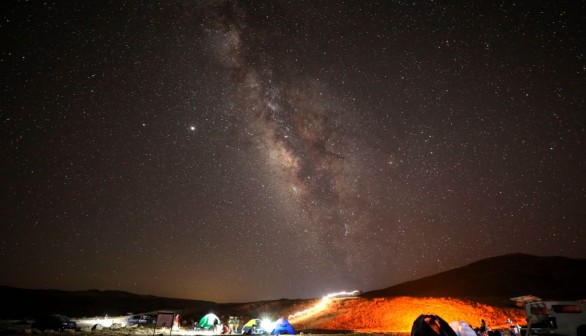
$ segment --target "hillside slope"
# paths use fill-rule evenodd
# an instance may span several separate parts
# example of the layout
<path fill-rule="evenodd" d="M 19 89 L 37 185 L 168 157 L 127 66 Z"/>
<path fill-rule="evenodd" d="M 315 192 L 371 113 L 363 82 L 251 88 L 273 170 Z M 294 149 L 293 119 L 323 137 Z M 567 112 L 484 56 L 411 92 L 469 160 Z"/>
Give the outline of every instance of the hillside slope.
<path fill-rule="evenodd" d="M 555 257 L 539 257 L 516 254 L 482 260 L 469 265 L 431 276 L 375 291 L 367 292 L 357 299 L 334 300 L 328 308 L 309 317 L 298 319 L 296 327 L 312 330 L 397 331 L 403 331 L 419 313 L 432 311 L 440 315 L 447 314 L 447 318 L 464 319 L 474 324 L 481 317 L 496 323 L 507 318 L 522 319 L 522 311 L 513 307 L 510 297 L 531 294 L 547 299 L 575 299 L 586 298 L 586 260 Z M 96 316 L 107 314 L 111 316 L 170 309 L 180 313 L 184 320 L 197 320 L 207 312 L 214 312 L 220 316 L 237 315 L 245 319 L 263 317 L 276 318 L 289 315 L 309 308 L 320 301 L 319 299 L 301 300 L 280 300 L 244 303 L 221 304 L 205 301 L 166 298 L 115 291 L 100 291 L 96 290 L 76 292 L 23 289 L 0 286 L 0 295 L 6 302 L 0 309 L 0 318 L 31 318 L 40 314 L 59 313 L 73 317 Z"/>
<path fill-rule="evenodd" d="M 362 297 L 369 298 L 405 296 L 426 297 L 485 298 L 497 298 L 504 299 L 522 295 L 531 294 L 546 299 L 579 299 L 586 298 L 586 259 L 574 259 L 562 257 L 543 257 L 521 254 L 512 254 L 503 256 L 484 259 L 465 266 L 423 278 L 382 289 L 364 293 Z"/>
<path fill-rule="evenodd" d="M 73 292 L 57 290 L 34 290 L 0 286 L 0 295 L 5 303 L 0 306 L 0 318 L 30 318 L 40 315 L 57 313 L 75 317 L 103 315 L 122 315 L 132 312 L 143 312 L 166 309 L 183 309 L 188 307 L 194 309 L 198 308 L 205 309 L 216 306 L 214 302 L 159 297 L 147 295 L 140 295 L 119 291 L 102 291 L 98 290 L 78 291 Z"/>
<path fill-rule="evenodd" d="M 315 315 L 291 320 L 291 322 L 297 329 L 309 332 L 324 330 L 334 330 L 348 332 L 377 333 L 396 332 L 405 333 L 410 331 L 414 321 L 420 314 L 435 314 L 450 322 L 456 320 L 463 320 L 476 327 L 480 325 L 480 320 L 484 319 L 489 327 L 496 329 L 507 328 L 506 320 L 510 319 L 515 323 L 521 324 L 525 323 L 523 310 L 515 307 L 497 307 L 472 301 L 449 298 L 429 298 L 396 297 L 392 298 L 380 298 L 366 299 L 362 298 L 334 300 L 322 311 Z"/>

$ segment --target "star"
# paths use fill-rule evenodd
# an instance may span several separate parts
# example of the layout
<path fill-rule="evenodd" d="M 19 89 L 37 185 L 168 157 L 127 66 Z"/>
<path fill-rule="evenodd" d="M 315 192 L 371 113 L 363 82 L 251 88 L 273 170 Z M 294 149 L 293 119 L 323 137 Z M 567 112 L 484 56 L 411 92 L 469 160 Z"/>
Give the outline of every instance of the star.
<path fill-rule="evenodd" d="M 1 285 L 70 289 L 118 289 L 187 298 L 231 301 L 320 296 L 324 289 L 378 289 L 501 253 L 546 253 L 586 258 L 584 217 L 586 180 L 584 170 L 585 67 L 576 53 L 583 40 L 580 16 L 586 6 L 547 1 L 542 14 L 536 15 L 530 2 L 458 2 L 447 7 L 437 1 L 355 1 L 220 1 L 162 2 L 160 6 L 96 5 L 70 6 L 56 2 L 50 6 L 8 1 L 1 27 L 10 38 L 3 43 L 1 87 L 0 218 L 9 229 L 0 238 Z M 33 268 L 39 272 L 34 278 L 26 270 Z M 170 275 L 164 279 L 150 270 Z"/>

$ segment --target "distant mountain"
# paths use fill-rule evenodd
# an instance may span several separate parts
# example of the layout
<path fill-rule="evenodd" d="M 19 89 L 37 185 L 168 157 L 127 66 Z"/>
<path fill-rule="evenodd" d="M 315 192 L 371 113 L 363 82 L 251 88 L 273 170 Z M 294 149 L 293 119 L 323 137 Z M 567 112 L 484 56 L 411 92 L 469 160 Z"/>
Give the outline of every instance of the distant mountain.
<path fill-rule="evenodd" d="M 0 308 L 0 318 L 32 318 L 39 315 L 56 313 L 74 317 L 94 316 L 107 314 L 111 316 L 126 314 L 130 312 L 137 313 L 167 309 L 189 309 L 196 310 L 216 306 L 214 302 L 160 297 L 147 295 L 140 295 L 119 291 L 102 291 L 98 290 L 78 291 L 43 290 L 25 289 L 0 286 L 0 295 L 3 299 Z"/>
<path fill-rule="evenodd" d="M 586 259 L 574 259 L 563 257 L 542 257 L 523 254 L 510 254 L 481 260 L 465 266 L 430 276 L 378 290 L 367 292 L 361 295 L 366 298 L 406 296 L 423 297 L 439 297 L 472 298 L 480 301 L 489 302 L 502 301 L 512 297 L 530 294 L 546 299 L 586 299 Z"/>
<path fill-rule="evenodd" d="M 420 297 L 448 297 L 499 306 L 512 305 L 508 298 L 530 294 L 546 299 L 586 299 L 586 259 L 575 259 L 560 257 L 542 257 L 520 254 L 514 254 L 485 259 L 468 265 L 431 276 L 379 290 L 364 293 L 360 295 L 365 299 L 403 296 Z M 210 311 L 223 315 L 237 315 L 249 318 L 256 317 L 266 311 L 277 312 L 282 316 L 307 308 L 314 300 L 281 300 L 245 303 L 219 304 L 213 302 L 160 297 L 147 295 L 140 295 L 118 291 L 103 291 L 95 290 L 74 292 L 55 290 L 41 290 L 25 289 L 0 286 L 0 296 L 3 300 L 0 306 L 0 319 L 13 318 L 33 318 L 41 314 L 56 313 L 74 317 L 95 316 L 107 314 L 111 316 L 162 310 L 172 310 L 180 312 L 185 319 L 198 318 Z"/>

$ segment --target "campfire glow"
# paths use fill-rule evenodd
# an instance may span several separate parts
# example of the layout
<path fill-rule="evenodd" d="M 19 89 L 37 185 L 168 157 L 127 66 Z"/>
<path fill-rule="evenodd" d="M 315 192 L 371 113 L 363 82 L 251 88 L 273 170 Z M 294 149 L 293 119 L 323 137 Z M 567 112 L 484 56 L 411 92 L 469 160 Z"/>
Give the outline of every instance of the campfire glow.
<path fill-rule="evenodd" d="M 500 308 L 468 301 L 448 298 L 426 298 L 398 297 L 396 298 L 380 298 L 369 300 L 364 299 L 344 300 L 329 300 L 326 306 L 312 313 L 313 317 L 296 321 L 296 327 L 306 329 L 315 328 L 337 330 L 346 330 L 358 332 L 410 332 L 414 320 L 421 314 L 436 314 L 448 322 L 459 320 L 465 321 L 473 327 L 479 326 L 481 318 L 485 320 L 488 326 L 494 329 L 507 327 L 506 321 L 509 317 L 514 323 L 525 324 L 523 311 L 516 308 Z"/>

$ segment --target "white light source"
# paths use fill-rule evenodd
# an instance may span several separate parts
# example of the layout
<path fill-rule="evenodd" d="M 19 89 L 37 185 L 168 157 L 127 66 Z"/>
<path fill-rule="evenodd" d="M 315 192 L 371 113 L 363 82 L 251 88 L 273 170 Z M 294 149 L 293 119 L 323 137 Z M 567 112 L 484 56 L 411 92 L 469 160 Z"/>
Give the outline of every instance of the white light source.
<path fill-rule="evenodd" d="M 361 291 L 356 290 L 349 292 L 341 291 L 343 292 L 331 293 L 326 295 L 314 306 L 305 310 L 289 315 L 289 319 L 299 318 L 299 317 L 312 315 L 324 309 L 328 304 L 330 299 L 338 297 L 351 297 L 359 295 Z"/>

